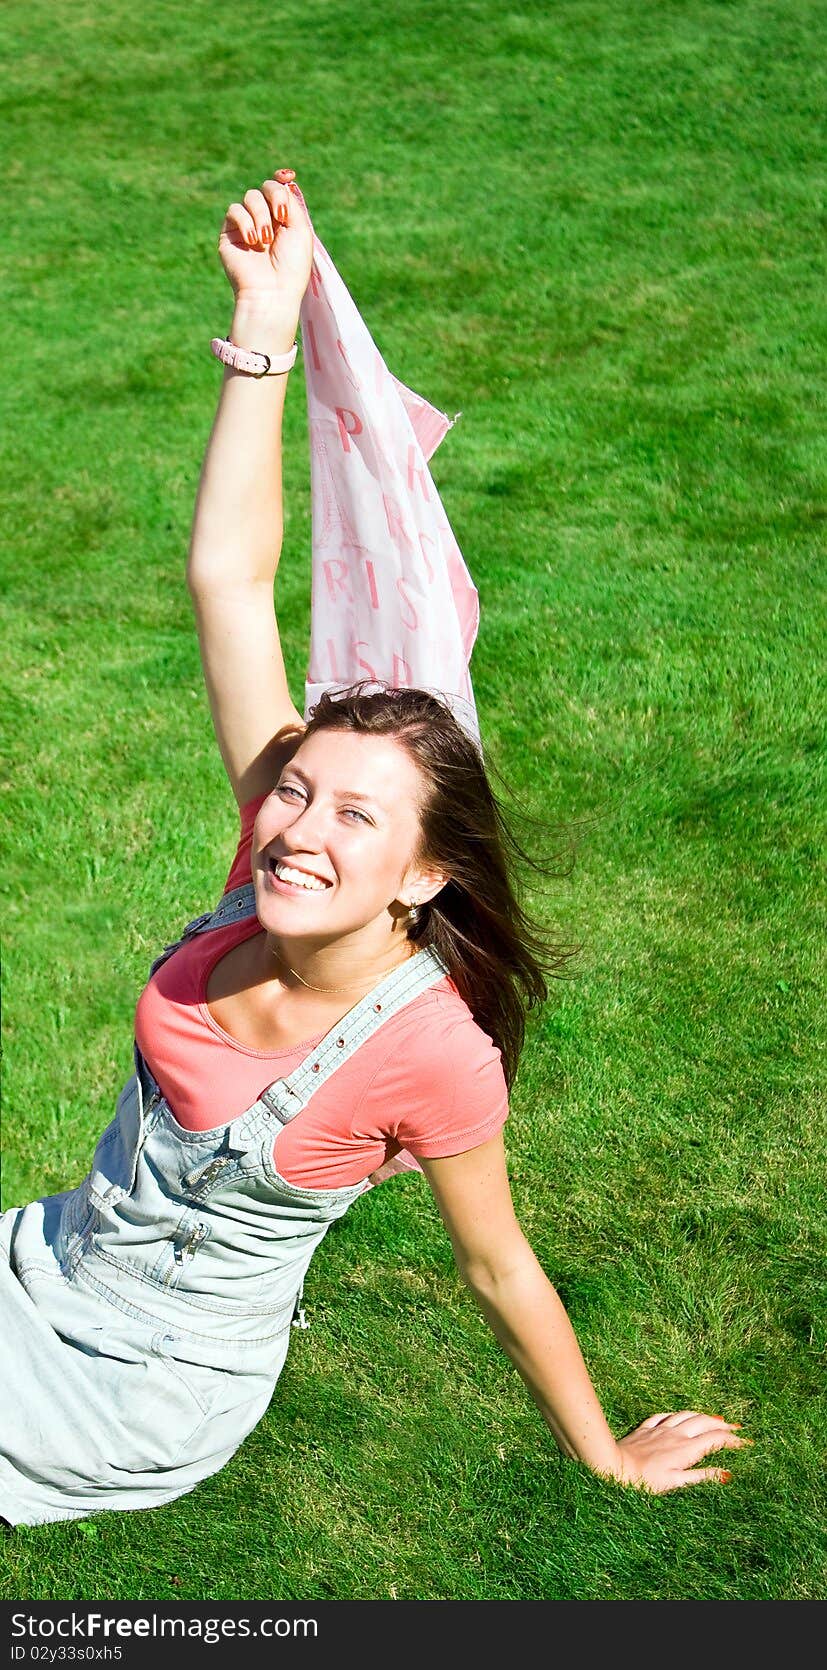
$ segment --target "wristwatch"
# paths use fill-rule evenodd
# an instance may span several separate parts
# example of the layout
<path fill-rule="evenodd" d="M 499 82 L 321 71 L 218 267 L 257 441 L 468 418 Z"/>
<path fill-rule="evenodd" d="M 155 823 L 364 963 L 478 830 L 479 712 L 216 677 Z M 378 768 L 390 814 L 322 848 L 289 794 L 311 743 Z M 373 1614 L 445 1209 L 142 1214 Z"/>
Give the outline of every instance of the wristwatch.
<path fill-rule="evenodd" d="M 298 350 L 298 344 L 294 343 L 291 349 L 282 355 L 271 356 L 259 351 L 244 349 L 234 344 L 230 340 L 216 337 L 210 343 L 211 352 L 226 366 L 258 378 L 286 373 L 291 369 L 295 362 Z"/>

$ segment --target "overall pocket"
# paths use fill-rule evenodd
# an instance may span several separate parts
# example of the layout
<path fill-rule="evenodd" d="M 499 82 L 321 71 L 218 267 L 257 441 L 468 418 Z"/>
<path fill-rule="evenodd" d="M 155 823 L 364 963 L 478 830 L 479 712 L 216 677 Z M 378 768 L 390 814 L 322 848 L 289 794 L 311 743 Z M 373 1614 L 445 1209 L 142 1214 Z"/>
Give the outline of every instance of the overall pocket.
<path fill-rule="evenodd" d="M 103 1207 L 131 1193 L 134 1187 L 143 1134 L 142 1097 L 137 1077 L 134 1073 L 123 1087 L 117 1102 L 115 1117 L 100 1137 L 94 1153 L 87 1184 L 89 1198 L 92 1206 Z M 152 1101 L 144 1111 L 150 1111 Z"/>

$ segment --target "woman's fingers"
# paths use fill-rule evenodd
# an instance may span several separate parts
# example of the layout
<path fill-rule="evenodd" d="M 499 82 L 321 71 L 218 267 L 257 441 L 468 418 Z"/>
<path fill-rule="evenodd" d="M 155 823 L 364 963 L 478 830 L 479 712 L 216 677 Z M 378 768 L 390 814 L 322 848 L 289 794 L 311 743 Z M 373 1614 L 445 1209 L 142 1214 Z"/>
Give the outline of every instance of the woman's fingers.
<path fill-rule="evenodd" d="M 694 1437 L 702 1433 L 728 1432 L 737 1429 L 735 1423 L 728 1422 L 723 1418 L 698 1412 L 685 1412 L 679 1417 L 671 1418 L 661 1423 L 663 1427 L 667 1428 L 678 1436 Z"/>
<path fill-rule="evenodd" d="M 271 242 L 275 234 L 275 224 L 286 224 L 286 214 L 271 211 L 271 206 L 263 189 L 252 188 L 245 193 L 244 206 L 252 223 L 253 234 L 251 242 L 261 245 Z"/>
<path fill-rule="evenodd" d="M 671 1413 L 665 1417 L 663 1424 L 670 1427 L 680 1426 L 691 1420 L 717 1420 L 721 1418 L 706 1415 L 705 1412 L 694 1410 L 684 1410 Z"/>
<path fill-rule="evenodd" d="M 290 192 L 286 183 L 276 177 L 263 182 L 262 193 L 267 203 L 269 212 L 275 225 L 287 225 L 289 221 L 290 209 Z"/>
<path fill-rule="evenodd" d="M 729 1483 L 733 1477 L 730 1471 L 716 1467 L 708 1467 L 708 1468 L 688 1470 L 676 1483 L 681 1486 L 708 1482 Z"/>
<path fill-rule="evenodd" d="M 673 1426 L 682 1422 L 687 1419 L 692 1418 L 718 1419 L 718 1417 L 705 1417 L 701 1411 L 682 1410 L 684 1411 L 672 1411 L 659 1413 L 651 1416 L 641 1423 L 641 1429 L 648 1430 L 661 1425 Z"/>
<path fill-rule="evenodd" d="M 262 189 L 252 188 L 245 193 L 243 203 L 232 203 L 226 213 L 225 226 L 234 230 L 240 243 L 249 249 L 272 246 L 278 228 L 289 223 L 289 194 L 286 186 L 280 186 L 276 181 L 265 181 Z"/>
<path fill-rule="evenodd" d="M 641 1423 L 640 1430 L 651 1430 L 658 1426 L 679 1427 L 691 1422 L 698 1423 L 714 1424 L 729 1428 L 737 1423 L 728 1422 L 725 1418 L 694 1410 L 682 1410 L 655 1414 L 649 1417 Z M 695 1429 L 700 1431 L 700 1426 Z"/>
<path fill-rule="evenodd" d="M 234 241 L 247 248 L 254 247 L 259 241 L 255 220 L 247 207 L 240 203 L 233 203 L 227 208 L 223 230 L 234 234 Z"/>
<path fill-rule="evenodd" d="M 679 1439 L 676 1443 L 676 1461 L 679 1466 L 692 1467 L 705 1456 L 721 1449 L 729 1448 L 736 1449 L 746 1446 L 750 1441 L 726 1430 L 715 1434 L 707 1430 L 696 1435 Z"/>

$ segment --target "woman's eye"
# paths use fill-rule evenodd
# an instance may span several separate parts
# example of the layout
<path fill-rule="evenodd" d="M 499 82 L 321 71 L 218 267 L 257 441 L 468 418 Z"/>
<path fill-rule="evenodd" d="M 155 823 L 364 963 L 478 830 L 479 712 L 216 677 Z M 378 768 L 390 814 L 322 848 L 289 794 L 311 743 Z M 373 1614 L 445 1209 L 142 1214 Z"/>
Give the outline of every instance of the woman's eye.
<path fill-rule="evenodd" d="M 294 784 L 279 784 L 274 792 L 281 796 L 291 796 L 296 798 L 302 803 L 305 799 L 303 791 Z M 344 816 L 369 824 L 371 820 L 357 809 L 345 807 L 341 809 Z"/>

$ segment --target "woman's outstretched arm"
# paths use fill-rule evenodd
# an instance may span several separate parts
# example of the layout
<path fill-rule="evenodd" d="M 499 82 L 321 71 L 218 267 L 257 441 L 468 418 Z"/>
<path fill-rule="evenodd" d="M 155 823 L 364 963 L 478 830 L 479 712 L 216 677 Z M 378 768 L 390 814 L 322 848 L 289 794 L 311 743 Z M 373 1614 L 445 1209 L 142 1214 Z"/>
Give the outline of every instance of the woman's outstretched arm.
<path fill-rule="evenodd" d="M 215 418 L 205 454 L 195 506 L 187 569 L 187 581 L 195 611 L 205 681 L 219 748 L 239 805 L 271 787 L 280 750 L 277 734 L 304 722 L 288 690 L 274 603 L 274 583 L 282 543 L 282 419 L 288 374 L 255 377 L 225 367 Z M 235 298 L 229 337 L 233 343 L 274 356 L 287 352 L 295 340 L 299 311 L 312 262 L 312 236 L 305 213 L 288 187 L 293 172 L 285 170 L 229 207 L 221 231 L 218 250 Z"/>
<path fill-rule="evenodd" d="M 493 1331 L 524 1380 L 562 1451 L 604 1476 L 661 1493 L 686 1485 L 729 1477 L 720 1467 L 697 1468 L 696 1463 L 709 1453 L 749 1443 L 723 1418 L 685 1410 L 652 1416 L 619 1441 L 611 1434 L 565 1309 L 526 1240 L 514 1215 L 501 1136 L 456 1157 L 421 1161 L 452 1242 L 459 1269 Z"/>

